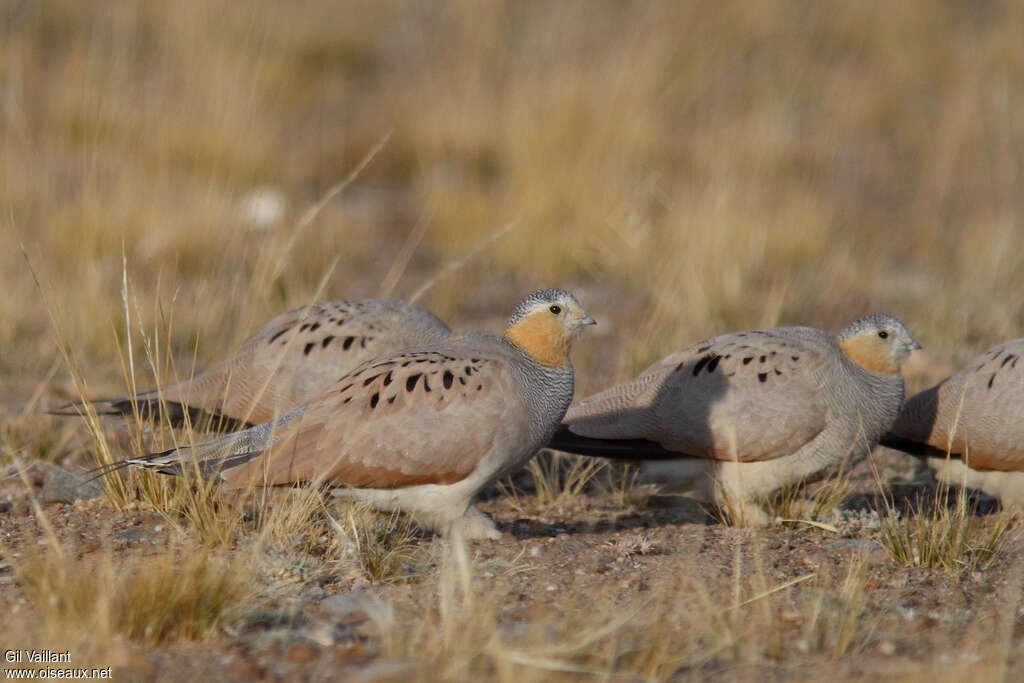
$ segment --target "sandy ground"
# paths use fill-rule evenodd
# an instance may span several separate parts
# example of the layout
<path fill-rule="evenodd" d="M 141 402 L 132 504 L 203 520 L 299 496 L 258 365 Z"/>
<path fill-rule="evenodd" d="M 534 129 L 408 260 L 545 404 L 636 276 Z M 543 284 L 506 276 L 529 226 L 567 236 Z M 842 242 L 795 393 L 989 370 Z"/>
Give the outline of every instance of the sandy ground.
<path fill-rule="evenodd" d="M 492 495 L 480 505 L 497 520 L 505 538 L 470 545 L 476 573 L 474 588 L 481 600 L 492 598 L 501 628 L 523 628 L 539 619 L 568 623 L 592 612 L 630 614 L 654 610 L 681 591 L 704 591 L 710 603 L 727 603 L 742 578 L 771 592 L 771 611 L 764 624 L 793 656 L 741 658 L 713 652 L 676 670 L 672 677 L 723 680 L 812 680 L 824 675 L 849 680 L 875 676 L 915 679 L 945 662 L 955 669 L 978 658 L 997 603 L 1011 611 L 1008 681 L 1021 674 L 1019 637 L 1024 631 L 1019 598 L 1018 544 L 1013 540 L 985 571 L 952 573 L 939 569 L 897 566 L 879 543 L 871 525 L 883 503 L 871 464 L 862 462 L 853 473 L 842 510 L 819 517 L 832 529 L 805 523 L 785 523 L 763 531 L 727 527 L 685 497 L 654 495 L 639 505 L 623 505 L 600 493 L 567 497 L 555 504 L 539 505 L 534 495 Z M 416 661 L 382 655 L 380 611 L 401 615 L 421 613 L 435 600 L 444 541 L 419 533 L 396 574 L 377 584 L 355 574 L 325 576 L 256 598 L 203 642 L 178 642 L 155 647 L 126 644 L 119 652 L 115 680 L 324 680 L 354 676 L 361 680 L 404 679 L 416 671 Z M 102 499 L 41 505 L 63 547 L 82 558 L 109 553 L 116 560 L 160 554 L 181 541 L 178 533 L 155 511 L 139 509 L 118 511 Z M 839 657 L 801 659 L 798 652 L 817 647 L 808 641 L 808 612 L 797 607 L 805 586 L 841 583 L 843 568 L 863 562 L 864 594 L 853 645 Z M 43 538 L 33 509 L 47 477 L 44 468 L 32 468 L 31 489 L 8 476 L 0 487 L 0 537 L 5 549 L 0 580 L 0 609 L 18 616 L 33 612 L 10 567 Z M 873 466 L 887 482 L 909 482 L 913 463 L 891 452 L 873 455 Z M 891 487 L 898 505 L 926 491 L 926 485 L 902 483 Z M 976 510 L 982 529 L 999 506 L 983 499 Z"/>

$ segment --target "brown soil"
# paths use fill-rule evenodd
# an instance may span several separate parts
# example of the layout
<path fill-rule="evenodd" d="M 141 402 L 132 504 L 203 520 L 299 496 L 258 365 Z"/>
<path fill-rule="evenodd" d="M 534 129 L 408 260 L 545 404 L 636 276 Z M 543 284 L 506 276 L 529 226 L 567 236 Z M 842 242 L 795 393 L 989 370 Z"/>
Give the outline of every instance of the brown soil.
<path fill-rule="evenodd" d="M 651 610 L 675 591 L 700 586 L 726 605 L 740 577 L 756 577 L 769 591 L 781 586 L 770 624 L 787 648 L 803 649 L 807 615 L 794 607 L 803 587 L 784 585 L 812 575 L 842 580 L 842 570 L 855 560 L 864 561 L 866 593 L 854 648 L 831 661 L 796 656 L 756 657 L 754 663 L 710 654 L 696 669 L 692 663 L 679 669 L 674 676 L 734 680 L 810 680 L 826 674 L 844 680 L 878 675 L 916 678 L 942 661 L 956 662 L 971 654 L 958 647 L 969 631 L 993 620 L 993 604 L 1012 611 L 1014 639 L 1024 631 L 1018 599 L 1020 576 L 1011 560 L 1020 550 L 1012 541 L 985 571 L 953 573 L 938 569 L 898 566 L 858 521 L 883 506 L 875 476 L 866 462 L 854 471 L 843 507 L 847 519 L 834 518 L 835 531 L 804 523 L 783 524 L 763 531 L 728 527 L 687 498 L 654 495 L 642 505 L 617 506 L 602 494 L 573 496 L 556 505 L 540 506 L 532 495 L 493 495 L 481 504 L 506 534 L 502 541 L 473 543 L 478 591 L 499 596 L 499 623 L 510 628 L 538 618 L 569 622 L 599 608 L 602 614 Z M 126 644 L 116 666 L 115 680 L 319 680 L 357 673 L 369 680 L 407 677 L 414 664 L 381 656 L 376 627 L 358 608 L 348 613 L 330 609 L 332 595 L 357 595 L 359 600 L 378 598 L 402 615 L 421 613 L 435 598 L 440 540 L 423 533 L 413 543 L 408 562 L 397 575 L 375 585 L 353 576 L 335 577 L 247 605 L 248 614 L 202 642 L 178 642 L 156 647 Z M 118 559 L 159 554 L 182 540 L 161 515 L 144 509 L 116 510 L 102 498 L 73 504 L 46 504 L 42 508 L 64 547 L 82 557 L 109 552 Z M 0 585 L 0 610 L 23 615 L 33 610 L 10 567 L 43 538 L 32 506 L 43 482 L 37 475 L 30 490 L 10 476 L 0 486 L 0 540 L 4 553 Z M 893 453 L 875 454 L 874 467 L 891 481 L 910 476 L 911 465 Z M 925 484 L 892 486 L 898 505 L 928 491 Z M 997 506 L 989 499 L 976 508 L 983 529 Z M 1010 679 L 1020 674 L 1020 648 L 1014 645 L 1009 652 Z"/>

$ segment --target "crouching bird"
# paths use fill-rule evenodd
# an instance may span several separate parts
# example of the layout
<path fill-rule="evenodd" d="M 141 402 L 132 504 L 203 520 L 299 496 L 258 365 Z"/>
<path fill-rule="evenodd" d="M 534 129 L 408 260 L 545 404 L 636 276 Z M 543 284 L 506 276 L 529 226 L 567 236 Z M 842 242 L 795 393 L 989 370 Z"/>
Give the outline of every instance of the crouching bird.
<path fill-rule="evenodd" d="M 500 538 L 494 523 L 472 504 L 478 492 L 487 484 L 522 467 L 551 437 L 571 402 L 575 376 L 569 356 L 573 341 L 585 327 L 595 323 L 571 293 L 553 288 L 531 293 L 515 307 L 502 337 L 481 333 L 453 336 L 441 343 L 413 347 L 366 362 L 339 380 L 315 402 L 263 424 L 192 447 L 181 447 L 117 463 L 113 467 L 134 466 L 174 475 L 192 467 L 229 489 L 300 483 L 333 487 L 337 496 L 365 502 L 381 510 L 401 510 L 431 529 L 468 538 Z"/>
<path fill-rule="evenodd" d="M 587 398 L 569 409 L 564 423 L 550 443 L 551 448 L 583 455 L 646 461 L 641 468 L 641 481 L 662 484 L 723 506 L 738 523 L 760 525 L 771 521 L 757 502 L 785 486 L 822 477 L 844 463 L 853 464 L 871 451 L 897 418 L 905 391 L 899 369 L 911 350 L 921 348 L 898 318 L 885 315 L 869 315 L 855 320 L 836 336 L 810 327 L 785 327 L 732 333 L 690 345 L 656 362 L 634 379 Z"/>
<path fill-rule="evenodd" d="M 908 399 L 891 431 L 882 440 L 882 445 L 926 458 L 939 480 L 950 485 L 974 488 L 1001 499 L 1004 506 L 1024 509 L 1024 339 L 1013 339 L 986 350 L 960 371 Z"/>
<path fill-rule="evenodd" d="M 152 419 L 166 418 L 173 426 L 188 422 L 203 428 L 214 427 L 223 431 L 240 429 L 277 418 L 320 397 L 338 378 L 367 360 L 412 346 L 444 342 L 452 333 L 446 325 L 429 311 L 417 305 L 397 299 L 320 301 L 279 314 L 256 331 L 230 356 L 186 380 L 131 396 L 88 400 L 92 410 L 101 415 L 139 416 Z M 84 403 L 67 405 L 50 413 L 57 415 L 81 415 L 89 409 Z"/>

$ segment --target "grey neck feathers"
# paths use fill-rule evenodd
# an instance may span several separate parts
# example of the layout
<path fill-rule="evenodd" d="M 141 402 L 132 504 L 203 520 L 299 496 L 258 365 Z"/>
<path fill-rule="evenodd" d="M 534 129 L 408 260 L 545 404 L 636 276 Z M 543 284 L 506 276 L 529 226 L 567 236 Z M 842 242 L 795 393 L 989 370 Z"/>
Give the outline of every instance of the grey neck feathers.
<path fill-rule="evenodd" d="M 572 364 L 555 367 L 545 366 L 534 361 L 512 344 L 507 344 L 523 361 L 512 364 L 514 375 L 521 388 L 530 419 L 530 433 L 539 448 L 551 438 L 572 402 L 574 390 L 574 370 Z"/>
<path fill-rule="evenodd" d="M 837 393 L 844 406 L 840 409 L 846 411 L 852 410 L 862 417 L 862 426 L 869 450 L 874 447 L 883 434 L 890 430 L 896 421 L 903 403 L 905 391 L 903 378 L 900 374 L 886 375 L 872 373 L 850 363 L 848 378 L 837 384 Z"/>

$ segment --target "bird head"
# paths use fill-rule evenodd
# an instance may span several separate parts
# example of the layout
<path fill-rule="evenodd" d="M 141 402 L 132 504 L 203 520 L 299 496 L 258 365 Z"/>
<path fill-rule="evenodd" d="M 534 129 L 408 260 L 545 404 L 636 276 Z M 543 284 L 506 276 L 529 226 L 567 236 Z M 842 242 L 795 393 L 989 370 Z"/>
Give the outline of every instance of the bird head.
<path fill-rule="evenodd" d="M 874 314 L 857 318 L 837 335 L 837 341 L 840 347 L 849 358 L 869 371 L 881 374 L 891 374 L 898 373 L 902 364 L 913 350 L 922 348 L 920 344 L 915 340 L 901 320 L 893 316 L 881 314 Z"/>
<path fill-rule="evenodd" d="M 572 343 L 586 327 L 597 323 L 584 310 L 574 295 L 566 291 L 558 289 L 543 289 L 528 295 L 517 305 L 509 319 L 504 337 L 537 362 L 550 366 L 560 366 L 568 362 L 568 355 Z"/>

